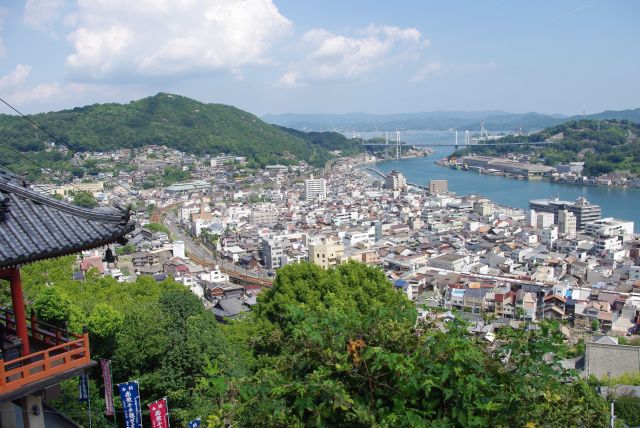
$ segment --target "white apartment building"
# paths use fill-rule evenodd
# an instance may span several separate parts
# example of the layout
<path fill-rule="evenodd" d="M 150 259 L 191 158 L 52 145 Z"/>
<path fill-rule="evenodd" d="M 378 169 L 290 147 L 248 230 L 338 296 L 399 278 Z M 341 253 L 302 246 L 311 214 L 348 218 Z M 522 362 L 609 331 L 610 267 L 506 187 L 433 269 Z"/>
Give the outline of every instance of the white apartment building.
<path fill-rule="evenodd" d="M 312 201 L 322 201 L 326 199 L 326 180 L 321 178 L 322 179 L 314 179 L 313 176 L 309 179 L 305 180 L 305 201 L 309 202 Z"/>
<path fill-rule="evenodd" d="M 547 246 L 552 246 L 555 241 L 558 240 L 558 228 L 554 226 L 552 227 L 548 227 L 540 230 L 540 241 L 544 244 L 549 245 Z"/>
<path fill-rule="evenodd" d="M 577 220 L 574 214 L 566 210 L 560 210 L 558 213 L 558 230 L 559 234 L 564 236 L 568 238 L 573 238 L 576 236 L 577 228 Z"/>
<path fill-rule="evenodd" d="M 388 189 L 395 191 L 402 191 L 407 189 L 407 184 L 406 179 L 403 174 L 396 170 L 392 170 L 386 177 L 385 182 Z"/>
<path fill-rule="evenodd" d="M 286 258 L 284 254 L 284 250 L 281 239 L 273 238 L 263 238 L 261 242 L 262 246 L 262 252 L 263 256 L 264 264 L 267 269 L 272 270 L 276 269 L 286 264 Z"/>
<path fill-rule="evenodd" d="M 634 230 L 634 222 L 614 219 L 614 218 L 609 217 L 590 222 L 585 224 L 585 232 L 590 235 L 596 237 L 600 236 L 603 237 L 608 237 L 624 235 L 632 235 Z"/>

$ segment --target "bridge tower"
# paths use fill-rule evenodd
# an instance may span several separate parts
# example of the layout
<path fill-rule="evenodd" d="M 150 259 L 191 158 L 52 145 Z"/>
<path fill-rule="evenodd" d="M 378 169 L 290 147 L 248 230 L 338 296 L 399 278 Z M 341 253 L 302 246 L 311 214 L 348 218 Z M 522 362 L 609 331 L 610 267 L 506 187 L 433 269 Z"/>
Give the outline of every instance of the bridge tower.
<path fill-rule="evenodd" d="M 396 131 L 396 159 L 399 160 L 400 160 L 401 156 L 401 148 L 400 131 Z"/>
<path fill-rule="evenodd" d="M 385 132 L 385 143 L 386 145 L 385 150 L 385 159 L 388 159 L 389 157 L 389 134 L 388 132 L 389 131 Z"/>
<path fill-rule="evenodd" d="M 455 150 L 457 153 L 458 149 L 458 132 L 456 129 L 455 134 Z"/>

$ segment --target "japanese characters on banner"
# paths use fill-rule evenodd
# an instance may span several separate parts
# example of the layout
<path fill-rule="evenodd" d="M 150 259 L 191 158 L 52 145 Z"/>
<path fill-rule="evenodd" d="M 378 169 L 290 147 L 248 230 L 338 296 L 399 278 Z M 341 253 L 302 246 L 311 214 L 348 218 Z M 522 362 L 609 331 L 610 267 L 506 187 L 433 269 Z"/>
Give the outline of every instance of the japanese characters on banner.
<path fill-rule="evenodd" d="M 188 422 L 188 428 L 200 428 L 201 424 L 201 419 L 199 418 L 197 418 Z"/>
<path fill-rule="evenodd" d="M 110 360 L 101 359 L 100 362 L 102 373 L 104 385 L 105 403 L 106 404 L 105 415 L 109 416 L 113 416 L 115 413 L 113 397 L 113 389 L 111 373 L 111 364 Z"/>
<path fill-rule="evenodd" d="M 79 396 L 78 400 L 81 402 L 88 402 L 89 400 L 89 395 L 88 376 L 84 373 L 79 376 Z"/>
<path fill-rule="evenodd" d="M 152 428 L 169 428 L 168 419 L 168 413 L 167 400 L 168 399 L 164 398 L 149 404 L 148 405 L 150 413 L 151 423 Z"/>
<path fill-rule="evenodd" d="M 119 390 L 124 412 L 125 428 L 142 428 L 142 422 L 140 400 L 138 383 L 136 380 L 117 385 Z"/>

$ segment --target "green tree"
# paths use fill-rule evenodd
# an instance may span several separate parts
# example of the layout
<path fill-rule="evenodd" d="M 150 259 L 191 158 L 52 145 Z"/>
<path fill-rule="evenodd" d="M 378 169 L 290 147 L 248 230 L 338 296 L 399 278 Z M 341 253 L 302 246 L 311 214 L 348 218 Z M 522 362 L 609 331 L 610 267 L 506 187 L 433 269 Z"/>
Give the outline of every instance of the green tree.
<path fill-rule="evenodd" d="M 97 206 L 97 201 L 92 193 L 84 191 L 78 191 L 74 193 L 73 199 L 73 203 L 76 205 L 87 208 L 93 208 Z"/>
<path fill-rule="evenodd" d="M 621 396 L 614 401 L 615 415 L 630 426 L 640 426 L 640 398 L 632 396 Z"/>

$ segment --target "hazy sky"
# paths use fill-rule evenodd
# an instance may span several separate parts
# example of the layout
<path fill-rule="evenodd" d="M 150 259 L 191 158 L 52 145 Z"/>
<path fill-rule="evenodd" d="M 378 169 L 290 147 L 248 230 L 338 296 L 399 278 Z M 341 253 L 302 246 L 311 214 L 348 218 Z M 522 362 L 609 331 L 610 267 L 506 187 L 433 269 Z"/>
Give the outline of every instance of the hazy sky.
<path fill-rule="evenodd" d="M 337 113 L 357 111 L 379 113 L 448 110 L 494 110 L 574 114 L 640 107 L 640 1 L 557 1 L 503 1 L 302 0 L 14 0 L 0 1 L 0 95 L 26 112 L 40 112 L 100 102 L 122 102 L 145 97 L 161 91 L 177 93 L 203 101 L 231 104 L 258 114 L 292 112 L 303 113 L 316 112 Z"/>

